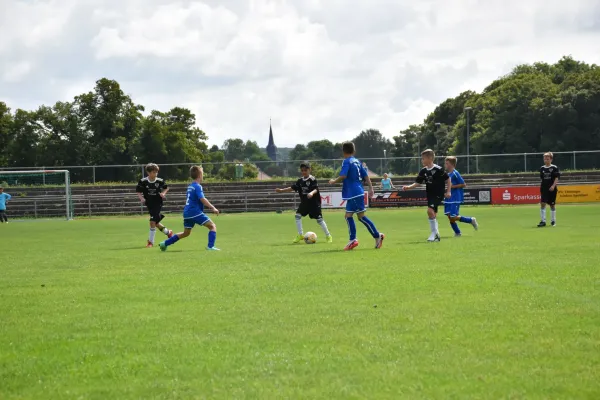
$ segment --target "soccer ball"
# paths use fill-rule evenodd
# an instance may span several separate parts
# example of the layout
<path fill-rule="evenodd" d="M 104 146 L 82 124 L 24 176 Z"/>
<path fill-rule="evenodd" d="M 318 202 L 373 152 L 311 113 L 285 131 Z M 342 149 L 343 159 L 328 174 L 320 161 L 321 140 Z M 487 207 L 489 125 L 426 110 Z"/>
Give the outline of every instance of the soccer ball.
<path fill-rule="evenodd" d="M 315 244 L 317 239 L 317 235 L 313 232 L 307 232 L 304 236 L 304 240 L 306 244 Z"/>

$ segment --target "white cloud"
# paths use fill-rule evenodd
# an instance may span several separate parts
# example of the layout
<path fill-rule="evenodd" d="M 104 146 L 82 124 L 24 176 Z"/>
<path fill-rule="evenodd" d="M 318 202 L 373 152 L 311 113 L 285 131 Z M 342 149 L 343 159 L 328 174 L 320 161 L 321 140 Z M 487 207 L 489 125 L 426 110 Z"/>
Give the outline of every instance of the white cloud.
<path fill-rule="evenodd" d="M 277 145 L 288 145 L 326 137 L 339 141 L 355 136 L 361 129 L 378 128 L 389 138 L 412 123 L 419 123 L 442 100 L 467 89 L 480 90 L 519 63 L 541 61 L 554 62 L 565 54 L 592 63 L 600 63 L 600 6 L 596 0 L 532 0 L 525 2 L 514 0 L 422 0 L 418 2 L 403 0 L 200 0 L 95 0 L 84 2 L 73 0 L 0 0 L 0 69 L 0 96 L 11 99 L 10 106 L 32 108 L 40 104 L 69 99 L 76 94 L 93 89 L 94 81 L 105 76 L 119 81 L 126 92 L 149 109 L 166 109 L 178 105 L 188 106 L 196 113 L 199 126 L 208 133 L 211 143 L 221 144 L 227 137 L 241 137 L 265 144 L 269 117 L 273 118 Z"/>

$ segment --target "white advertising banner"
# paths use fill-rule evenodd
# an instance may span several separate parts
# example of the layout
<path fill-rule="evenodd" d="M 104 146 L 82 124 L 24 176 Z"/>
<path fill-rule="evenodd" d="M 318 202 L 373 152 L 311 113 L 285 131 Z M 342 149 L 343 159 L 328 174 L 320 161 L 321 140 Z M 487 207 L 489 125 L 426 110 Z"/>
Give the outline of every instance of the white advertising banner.
<path fill-rule="evenodd" d="M 322 192 L 321 195 L 322 204 L 322 208 L 345 208 L 346 204 L 346 200 L 342 200 L 342 192 Z M 365 206 L 368 207 L 368 193 L 365 192 Z"/>

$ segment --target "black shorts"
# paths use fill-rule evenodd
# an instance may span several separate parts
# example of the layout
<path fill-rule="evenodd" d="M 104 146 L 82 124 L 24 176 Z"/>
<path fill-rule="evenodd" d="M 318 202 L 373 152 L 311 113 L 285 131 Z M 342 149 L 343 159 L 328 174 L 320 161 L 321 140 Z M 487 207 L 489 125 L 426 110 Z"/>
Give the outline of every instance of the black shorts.
<path fill-rule="evenodd" d="M 556 187 L 554 191 L 551 191 L 547 188 L 541 188 L 540 192 L 541 194 L 541 202 L 549 205 L 553 206 L 556 204 L 556 200 L 558 192 L 558 187 L 557 189 Z"/>
<path fill-rule="evenodd" d="M 162 204 L 147 204 L 147 208 L 150 216 L 150 221 L 153 222 L 157 223 L 161 222 L 164 217 L 164 216 L 161 212 L 162 208 Z"/>
<path fill-rule="evenodd" d="M 309 204 L 301 203 L 296 213 L 304 217 L 308 215 L 311 219 L 321 219 L 322 215 L 321 206 L 317 204 Z"/>
<path fill-rule="evenodd" d="M 432 196 L 428 196 L 427 201 L 428 208 L 429 208 L 433 209 L 436 214 L 438 213 L 438 207 L 442 204 L 443 200 L 443 197 Z"/>

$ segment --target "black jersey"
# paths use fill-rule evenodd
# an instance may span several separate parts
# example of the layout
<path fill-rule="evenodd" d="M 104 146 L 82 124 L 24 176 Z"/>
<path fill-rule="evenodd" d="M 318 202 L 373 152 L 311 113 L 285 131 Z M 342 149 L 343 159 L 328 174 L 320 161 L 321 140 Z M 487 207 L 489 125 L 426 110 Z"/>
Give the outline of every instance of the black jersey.
<path fill-rule="evenodd" d="M 443 168 L 436 164 L 434 164 L 432 168 L 423 167 L 416 178 L 417 183 L 426 185 L 427 198 L 443 198 L 446 191 L 446 182 L 449 178 L 449 175 L 445 172 Z"/>
<path fill-rule="evenodd" d="M 299 178 L 296 183 L 291 186 L 292 189 L 299 194 L 301 199 L 301 203 L 309 204 L 314 205 L 321 205 L 321 199 L 316 178 L 312 175 L 306 178 Z M 315 189 L 317 190 L 317 194 L 310 199 L 306 196 Z"/>
<path fill-rule="evenodd" d="M 136 192 L 142 193 L 148 205 L 155 204 L 162 204 L 163 199 L 160 195 L 163 191 L 167 189 L 168 187 L 165 181 L 161 178 L 157 178 L 151 182 L 147 176 L 139 181 L 136 188 Z"/>
<path fill-rule="evenodd" d="M 560 177 L 560 172 L 557 166 L 553 164 L 547 167 L 545 165 L 540 168 L 541 188 L 544 189 L 549 189 L 553 184 L 555 179 Z"/>

